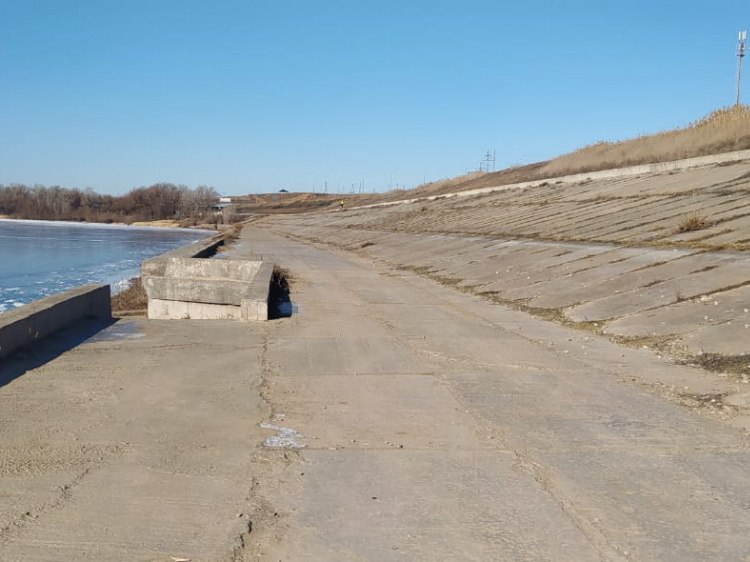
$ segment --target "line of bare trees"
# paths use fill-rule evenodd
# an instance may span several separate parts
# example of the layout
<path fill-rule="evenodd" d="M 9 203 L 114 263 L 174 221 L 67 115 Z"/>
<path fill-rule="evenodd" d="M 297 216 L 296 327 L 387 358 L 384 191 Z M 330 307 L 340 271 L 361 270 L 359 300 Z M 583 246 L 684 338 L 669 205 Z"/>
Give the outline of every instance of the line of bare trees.
<path fill-rule="evenodd" d="M 84 189 L 50 186 L 13 184 L 8 186 L 0 185 L 0 214 L 21 219 L 63 220 L 101 222 L 127 222 L 172 219 L 191 219 L 196 222 L 210 222 L 213 217 L 212 207 L 218 202 L 219 194 L 213 187 L 199 186 L 191 189 L 186 186 L 169 183 L 157 183 L 146 187 L 138 187 L 121 196 L 101 195 L 90 188 Z"/>

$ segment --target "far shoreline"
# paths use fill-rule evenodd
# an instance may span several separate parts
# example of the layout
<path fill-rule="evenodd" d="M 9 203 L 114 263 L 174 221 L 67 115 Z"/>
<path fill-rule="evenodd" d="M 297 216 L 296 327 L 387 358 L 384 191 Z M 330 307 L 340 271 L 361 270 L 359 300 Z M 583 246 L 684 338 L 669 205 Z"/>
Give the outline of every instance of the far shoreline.
<path fill-rule="evenodd" d="M 220 229 L 210 228 L 208 224 L 187 226 L 180 226 L 178 221 L 169 219 L 165 220 L 143 221 L 136 221 L 132 223 L 114 222 L 103 222 L 81 221 L 50 219 L 24 219 L 16 218 L 6 215 L 0 215 L 0 221 L 7 222 L 11 222 L 67 226 L 98 227 L 106 228 L 137 229 L 154 229 L 165 230 L 216 233 Z"/>

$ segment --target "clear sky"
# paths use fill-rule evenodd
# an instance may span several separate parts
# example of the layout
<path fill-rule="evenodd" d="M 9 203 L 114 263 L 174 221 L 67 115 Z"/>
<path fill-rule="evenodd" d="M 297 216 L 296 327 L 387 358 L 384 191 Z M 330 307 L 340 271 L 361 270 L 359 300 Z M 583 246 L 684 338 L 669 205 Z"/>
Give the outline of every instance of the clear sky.
<path fill-rule="evenodd" d="M 475 170 L 488 148 L 496 151 L 498 168 L 550 158 L 596 141 L 622 139 L 688 124 L 717 108 L 735 103 L 737 31 L 750 28 L 750 5 L 747 1 L 657 0 L 604 1 L 332 0 L 0 0 L 0 184 L 19 183 L 90 187 L 101 193 L 121 194 L 134 187 L 165 181 L 189 185 L 210 185 L 226 195 L 280 190 L 347 192 L 363 183 L 367 191 L 414 185 Z M 748 67 L 744 101 L 750 100 L 750 71 Z"/>

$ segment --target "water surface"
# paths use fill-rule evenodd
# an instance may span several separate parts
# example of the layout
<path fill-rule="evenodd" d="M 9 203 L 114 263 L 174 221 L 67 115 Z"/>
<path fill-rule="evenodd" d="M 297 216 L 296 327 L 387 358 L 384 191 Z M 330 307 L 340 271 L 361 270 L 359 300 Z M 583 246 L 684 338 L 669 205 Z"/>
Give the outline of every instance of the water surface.
<path fill-rule="evenodd" d="M 51 294 L 89 283 L 110 283 L 114 293 L 124 286 L 127 280 L 138 275 L 142 261 L 198 240 L 214 232 L 202 230 L 155 228 L 41 221 L 0 220 L 0 312 L 13 308 Z"/>

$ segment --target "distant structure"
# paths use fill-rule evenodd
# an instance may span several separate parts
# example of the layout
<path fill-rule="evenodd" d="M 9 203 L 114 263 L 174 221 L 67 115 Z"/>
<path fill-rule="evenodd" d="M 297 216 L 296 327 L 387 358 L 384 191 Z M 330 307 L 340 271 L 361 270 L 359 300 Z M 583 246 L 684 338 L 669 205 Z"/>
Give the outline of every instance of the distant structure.
<path fill-rule="evenodd" d="M 479 172 L 494 172 L 495 170 L 496 154 L 494 149 L 491 151 L 488 149 L 483 159 L 480 163 Z"/>
<path fill-rule="evenodd" d="M 742 66 L 743 59 L 745 55 L 745 44 L 747 36 L 747 31 L 739 31 L 738 38 L 738 42 L 737 53 L 738 61 L 737 84 L 737 90 L 736 105 L 739 106 L 741 101 L 741 88 Z"/>

